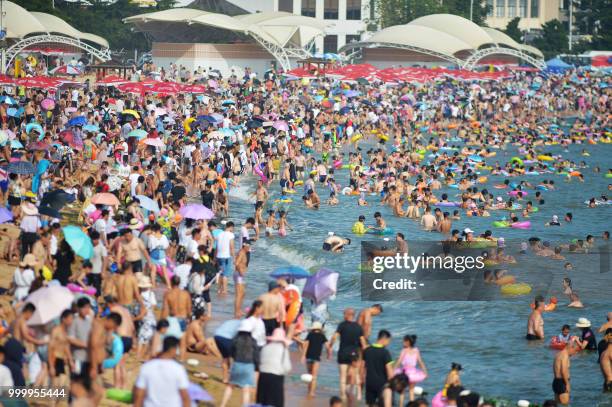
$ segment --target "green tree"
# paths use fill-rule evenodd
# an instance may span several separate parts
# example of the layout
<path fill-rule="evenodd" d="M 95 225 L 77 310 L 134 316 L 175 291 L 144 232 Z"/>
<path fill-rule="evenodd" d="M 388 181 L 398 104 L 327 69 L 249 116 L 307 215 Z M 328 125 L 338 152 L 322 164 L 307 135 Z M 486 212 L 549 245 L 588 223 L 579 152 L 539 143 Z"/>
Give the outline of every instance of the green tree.
<path fill-rule="evenodd" d="M 470 7 L 472 10 L 472 21 L 476 24 L 480 26 L 486 25 L 485 21 L 490 7 L 486 5 L 486 2 L 477 0 L 472 1 L 470 0 L 442 0 L 443 9 L 445 13 L 453 14 L 461 16 L 467 19 L 470 19 Z"/>
<path fill-rule="evenodd" d="M 534 45 L 543 52 L 546 58 L 549 58 L 561 53 L 568 51 L 568 32 L 567 25 L 562 23 L 558 20 L 554 19 L 542 25 L 542 35 L 534 40 Z"/>
<path fill-rule="evenodd" d="M 438 0 L 375 0 L 375 7 L 378 18 L 378 22 L 382 28 L 396 25 L 405 24 L 417 18 L 427 15 L 443 12 L 443 7 Z"/>
<path fill-rule="evenodd" d="M 523 33 L 519 28 L 520 17 L 516 17 L 511 20 L 508 23 L 505 29 L 503 32 L 519 43 L 523 42 L 522 39 Z"/>

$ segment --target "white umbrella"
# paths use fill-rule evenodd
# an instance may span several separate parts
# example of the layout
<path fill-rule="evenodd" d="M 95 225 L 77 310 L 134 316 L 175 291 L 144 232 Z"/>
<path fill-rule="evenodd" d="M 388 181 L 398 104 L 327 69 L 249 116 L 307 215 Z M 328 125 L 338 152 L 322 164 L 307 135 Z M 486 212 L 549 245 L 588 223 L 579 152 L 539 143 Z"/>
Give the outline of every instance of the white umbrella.
<path fill-rule="evenodd" d="M 59 317 L 63 311 L 70 308 L 75 296 L 68 288 L 57 285 L 37 289 L 26 298 L 25 302 L 31 302 L 36 308 L 35 312 L 28 321 L 28 325 L 43 325 L 48 323 Z"/>
<path fill-rule="evenodd" d="M 156 201 L 144 195 L 136 195 L 136 197 L 140 202 L 140 206 L 145 209 L 152 212 L 157 213 L 160 211 L 159 207 Z"/>

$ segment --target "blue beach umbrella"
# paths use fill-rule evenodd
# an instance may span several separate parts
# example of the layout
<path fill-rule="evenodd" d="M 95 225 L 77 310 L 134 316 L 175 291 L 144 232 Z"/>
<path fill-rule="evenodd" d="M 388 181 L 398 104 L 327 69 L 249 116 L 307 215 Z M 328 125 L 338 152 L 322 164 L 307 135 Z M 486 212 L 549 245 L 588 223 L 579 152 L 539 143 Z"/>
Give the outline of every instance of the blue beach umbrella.
<path fill-rule="evenodd" d="M 232 100 L 227 99 L 229 100 L 224 100 L 222 103 L 223 106 L 230 105 L 234 105 L 236 102 Z"/>
<path fill-rule="evenodd" d="M 78 227 L 72 225 L 68 225 L 62 229 L 64 236 L 66 241 L 77 255 L 85 259 L 90 259 L 93 255 L 94 248 L 91 240 L 89 236 Z"/>
<path fill-rule="evenodd" d="M 78 116 L 68 121 L 67 125 L 72 127 L 73 126 L 83 126 L 87 124 L 87 119 L 83 116 Z"/>
<path fill-rule="evenodd" d="M 42 126 L 38 123 L 37 123 L 33 122 L 35 123 L 30 123 L 26 125 L 26 133 L 28 133 L 29 134 L 32 130 L 36 131 L 40 134 L 44 134 L 44 132 Z"/>
<path fill-rule="evenodd" d="M 139 140 L 146 138 L 148 133 L 144 130 L 138 129 L 134 130 L 132 130 L 132 131 L 128 133 L 127 138 L 136 138 Z"/>
<path fill-rule="evenodd" d="M 35 173 L 35 169 L 32 163 L 25 161 L 18 161 L 12 162 L 7 166 L 7 171 L 9 174 L 12 173 L 20 175 L 29 175 Z"/>
<path fill-rule="evenodd" d="M 17 103 L 14 99 L 9 96 L 6 96 L 2 95 L 4 96 L 0 96 L 0 103 L 5 103 L 11 105 L 17 105 Z"/>
<path fill-rule="evenodd" d="M 282 267 L 275 270 L 270 274 L 271 277 L 276 278 L 283 278 L 302 279 L 311 277 L 310 273 L 306 270 L 298 266 L 285 266 L 287 267 Z"/>
<path fill-rule="evenodd" d="M 83 127 L 84 132 L 85 131 L 90 132 L 96 132 L 96 134 L 99 130 L 99 126 L 93 124 L 89 124 Z"/>
<path fill-rule="evenodd" d="M 18 140 L 16 139 L 14 139 L 10 141 L 10 148 L 13 149 L 23 149 L 24 147 L 22 143 Z"/>

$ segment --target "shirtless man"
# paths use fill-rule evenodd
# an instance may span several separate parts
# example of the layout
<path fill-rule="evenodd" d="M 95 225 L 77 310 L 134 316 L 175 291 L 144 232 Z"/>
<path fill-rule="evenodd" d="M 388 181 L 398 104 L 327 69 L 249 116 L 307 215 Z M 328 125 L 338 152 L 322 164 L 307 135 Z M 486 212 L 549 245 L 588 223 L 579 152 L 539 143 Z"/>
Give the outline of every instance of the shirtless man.
<path fill-rule="evenodd" d="M 383 312 L 383 308 L 381 304 L 376 304 L 372 306 L 364 309 L 358 314 L 357 323 L 362 327 L 364 339 L 368 340 L 371 333 L 372 325 L 372 318 L 379 315 Z"/>
<path fill-rule="evenodd" d="M 603 388 L 603 392 L 608 393 L 612 393 L 612 328 L 608 328 L 604 337 L 607 342 L 607 345 L 604 349 L 600 356 L 600 366 L 604 380 Z"/>
<path fill-rule="evenodd" d="M 329 232 L 328 236 L 323 243 L 322 250 L 331 252 L 336 253 L 342 252 L 345 245 L 350 245 L 351 241 L 350 239 L 337 236 L 334 235 L 333 232 Z"/>
<path fill-rule="evenodd" d="M 69 383 L 69 373 L 75 371 L 75 367 L 70 350 L 70 343 L 68 337 L 68 330 L 73 321 L 73 314 L 69 309 L 62 312 L 60 319 L 60 324 L 56 326 L 52 329 L 48 349 L 49 373 L 52 381 L 52 385 L 58 387 L 66 387 Z"/>
<path fill-rule="evenodd" d="M 119 314 L 121 317 L 121 324 L 117 327 L 117 333 L 123 343 L 123 355 L 120 361 L 114 369 L 115 380 L 115 387 L 124 388 L 126 376 L 125 362 L 133 345 L 133 338 L 135 329 L 131 313 L 126 307 L 118 303 L 116 299 L 112 297 L 109 297 L 105 299 L 110 311 Z"/>
<path fill-rule="evenodd" d="M 32 356 L 36 351 L 36 346 L 41 346 L 46 344 L 46 341 L 38 339 L 33 335 L 27 323 L 37 309 L 32 303 L 26 303 L 22 309 L 21 313 L 16 318 L 13 322 L 12 330 L 14 338 L 23 344 L 25 348 L 27 356 Z M 36 381 L 38 378 L 31 377 L 30 381 Z M 46 375 L 42 374 L 38 376 L 42 379 Z"/>
<path fill-rule="evenodd" d="M 280 179 L 280 183 L 281 189 L 283 192 L 288 190 L 291 189 L 290 180 L 290 165 L 291 161 L 292 160 L 288 159 L 285 162 Z"/>
<path fill-rule="evenodd" d="M 451 233 L 450 232 L 452 228 L 452 221 L 451 221 L 449 212 L 444 212 L 443 215 L 442 220 L 439 222 L 438 227 L 439 232 L 440 232 L 447 235 Z"/>
<path fill-rule="evenodd" d="M 563 405 L 568 405 L 570 400 L 570 357 L 576 354 L 581 349 L 575 342 L 571 342 L 555 356 L 553 364 L 553 370 L 554 378 L 552 384 L 552 388 L 555 395 L 555 401 Z"/>
<path fill-rule="evenodd" d="M 134 236 L 130 229 L 125 229 L 121 231 L 121 240 L 118 247 L 117 258 L 120 262 L 126 262 L 131 264 L 133 273 L 143 272 L 142 259 L 144 258 L 149 265 L 152 261 L 144 244 L 140 238 Z M 153 283 L 155 280 L 153 277 L 152 279 Z"/>
<path fill-rule="evenodd" d="M 186 330 L 185 334 L 187 350 L 188 352 L 205 354 L 211 354 L 217 357 L 221 358 L 221 355 L 213 338 L 206 338 L 204 334 L 205 326 L 207 319 L 206 315 L 203 310 L 197 310 L 194 314 L 194 318 L 192 322 L 190 322 Z"/>
<path fill-rule="evenodd" d="M 407 254 L 409 253 L 409 249 L 408 244 L 403 233 L 397 233 L 396 236 L 396 241 L 397 253 L 403 254 Z"/>
<path fill-rule="evenodd" d="M 598 331 L 599 333 L 603 333 L 607 331 L 608 329 L 612 328 L 612 312 L 608 312 L 607 317 L 607 322 L 602 325 L 599 329 Z"/>
<path fill-rule="evenodd" d="M 267 190 L 264 185 L 264 182 L 260 179 L 257 184 L 257 188 L 254 194 L 256 198 L 256 203 L 261 202 L 263 205 L 267 200 L 269 195 Z"/>
<path fill-rule="evenodd" d="M 527 330 L 526 339 L 531 341 L 532 340 L 539 340 L 544 339 L 544 322 L 542 317 L 542 313 L 544 310 L 544 301 L 540 301 L 536 300 L 534 309 L 529 316 Z"/>
<path fill-rule="evenodd" d="M 380 212 L 375 212 L 374 217 L 376 225 L 372 227 L 369 227 L 369 229 L 384 231 L 385 228 L 386 230 L 386 222 L 382 216 Z"/>
<path fill-rule="evenodd" d="M 176 317 L 183 332 L 186 330 L 188 321 L 191 317 L 192 311 L 192 302 L 189 293 L 179 287 L 180 283 L 180 278 L 176 275 L 171 278 L 171 289 L 165 293 L 164 298 L 161 318 Z"/>
<path fill-rule="evenodd" d="M 235 262 L 235 270 L 233 275 L 235 286 L 235 295 L 234 310 L 235 318 L 240 318 L 242 315 L 242 308 L 245 292 L 245 277 L 248 267 L 249 261 L 250 243 L 246 240 L 242 245 L 241 249 L 238 251 Z"/>
<path fill-rule="evenodd" d="M 307 195 L 303 197 L 304 202 L 307 208 L 316 209 L 318 209 L 320 205 L 320 198 L 317 193 L 313 190 L 308 190 Z"/>
<path fill-rule="evenodd" d="M 138 281 L 132 270 L 132 267 L 130 263 L 126 263 L 115 281 L 117 299 L 119 304 L 128 309 L 132 316 L 136 316 L 138 312 L 138 303 L 142 304 L 142 299 L 138 287 Z"/>
<path fill-rule="evenodd" d="M 426 207 L 425 212 L 421 218 L 421 225 L 425 231 L 432 231 L 436 230 L 437 222 L 435 217 L 431 212 L 431 211 L 430 207 Z"/>
<path fill-rule="evenodd" d="M 270 336 L 275 329 L 281 326 L 281 321 L 285 321 L 285 311 L 284 300 L 281 293 L 281 286 L 275 281 L 269 282 L 268 292 L 263 294 L 258 298 L 262 303 L 262 317 L 266 330 L 266 335 Z"/>

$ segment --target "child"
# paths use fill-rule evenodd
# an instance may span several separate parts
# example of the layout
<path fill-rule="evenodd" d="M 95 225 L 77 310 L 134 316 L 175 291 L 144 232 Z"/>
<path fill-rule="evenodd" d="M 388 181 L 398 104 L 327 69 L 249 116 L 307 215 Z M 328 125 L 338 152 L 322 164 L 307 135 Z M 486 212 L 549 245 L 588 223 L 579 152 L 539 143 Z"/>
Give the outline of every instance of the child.
<path fill-rule="evenodd" d="M 280 217 L 278 223 L 278 233 L 280 237 L 285 237 L 287 234 L 287 229 L 292 230 L 291 226 L 288 224 L 285 211 L 281 210 L 279 213 Z"/>
<path fill-rule="evenodd" d="M 275 215 L 275 211 L 273 210 L 269 210 L 268 212 L 268 216 L 265 222 L 265 231 L 266 237 L 272 237 L 272 233 L 276 222 Z"/>
<path fill-rule="evenodd" d="M 308 373 L 312 376 L 312 378 L 308 386 L 309 393 L 308 394 L 309 397 L 314 397 L 316 389 L 318 372 L 323 346 L 328 340 L 322 331 L 322 323 L 315 321 L 303 344 L 302 363 L 305 363 L 307 368 Z"/>

